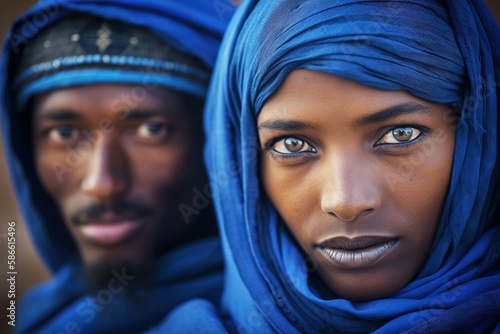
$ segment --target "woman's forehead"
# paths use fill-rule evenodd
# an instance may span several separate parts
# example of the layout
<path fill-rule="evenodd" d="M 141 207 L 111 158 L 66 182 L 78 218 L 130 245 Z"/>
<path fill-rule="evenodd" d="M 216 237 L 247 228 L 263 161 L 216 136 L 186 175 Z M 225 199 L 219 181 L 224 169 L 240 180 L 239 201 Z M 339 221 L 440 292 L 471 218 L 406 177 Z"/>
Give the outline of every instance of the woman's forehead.
<path fill-rule="evenodd" d="M 331 110 L 339 111 L 344 114 L 352 116 L 353 125 L 361 125 L 405 113 L 428 110 L 439 105 L 416 97 L 404 91 L 387 91 L 359 84 L 353 81 L 329 74 L 317 71 L 303 70 L 298 70 L 290 73 L 276 92 L 265 103 L 258 117 L 258 123 L 268 122 L 275 118 L 302 118 L 306 119 L 317 114 L 319 116 Z"/>

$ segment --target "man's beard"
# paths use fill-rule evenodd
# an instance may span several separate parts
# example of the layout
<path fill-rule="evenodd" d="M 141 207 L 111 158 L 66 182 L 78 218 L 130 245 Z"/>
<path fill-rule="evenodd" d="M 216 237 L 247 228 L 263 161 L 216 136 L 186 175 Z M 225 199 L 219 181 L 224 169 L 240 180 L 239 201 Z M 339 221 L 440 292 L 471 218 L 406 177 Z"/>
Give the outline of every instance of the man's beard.
<path fill-rule="evenodd" d="M 135 263 L 128 260 L 124 260 L 113 264 L 107 263 L 96 263 L 85 267 L 85 275 L 90 295 L 96 297 L 102 294 L 114 299 L 118 297 L 120 299 L 124 298 L 130 302 L 135 303 L 140 303 L 140 295 L 138 292 L 152 280 L 155 260 L 145 261 L 139 263 Z M 108 290 L 103 292 L 102 290 Z"/>

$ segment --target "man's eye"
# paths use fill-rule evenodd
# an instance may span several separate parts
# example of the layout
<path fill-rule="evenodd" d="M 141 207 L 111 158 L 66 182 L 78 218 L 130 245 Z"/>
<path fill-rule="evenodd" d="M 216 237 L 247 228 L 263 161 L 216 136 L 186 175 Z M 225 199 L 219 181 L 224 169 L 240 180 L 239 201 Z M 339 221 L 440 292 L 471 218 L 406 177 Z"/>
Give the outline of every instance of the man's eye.
<path fill-rule="evenodd" d="M 68 142 L 78 138 L 79 134 L 79 132 L 76 128 L 72 126 L 68 126 L 64 125 L 65 126 L 57 126 L 49 130 L 48 135 L 49 138 L 54 141 L 59 142 Z"/>
<path fill-rule="evenodd" d="M 140 137 L 150 138 L 163 136 L 167 134 L 167 130 L 168 130 L 166 125 L 156 122 L 146 122 L 141 124 L 138 128 L 137 132 Z"/>
<path fill-rule="evenodd" d="M 415 128 L 411 127 L 398 127 L 388 131 L 375 145 L 386 144 L 397 144 L 408 143 L 414 140 L 421 135 L 421 131 Z"/>
<path fill-rule="evenodd" d="M 305 152 L 315 152 L 317 150 L 304 140 L 300 138 L 294 137 L 287 137 L 278 141 L 272 146 L 273 150 L 279 153 L 284 154 L 296 153 Z"/>

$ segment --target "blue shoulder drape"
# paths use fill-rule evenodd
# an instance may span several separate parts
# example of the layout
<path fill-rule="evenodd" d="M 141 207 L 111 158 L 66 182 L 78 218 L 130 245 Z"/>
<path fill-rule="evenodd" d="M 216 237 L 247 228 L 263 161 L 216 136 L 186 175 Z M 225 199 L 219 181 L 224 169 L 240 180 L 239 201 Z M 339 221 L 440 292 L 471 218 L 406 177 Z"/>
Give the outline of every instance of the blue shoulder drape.
<path fill-rule="evenodd" d="M 206 106 L 205 125 L 208 138 L 206 159 L 222 236 L 226 265 L 226 280 L 223 298 L 223 314 L 233 320 L 236 329 L 243 332 L 322 333 L 332 332 L 351 333 L 373 332 L 382 333 L 428 330 L 439 323 L 442 329 L 471 328 L 473 332 L 493 330 L 500 320 L 500 232 L 498 211 L 500 169 L 497 157 L 498 141 L 498 83 L 500 79 L 500 29 L 481 0 L 447 1 L 408 0 L 404 1 L 308 0 L 245 1 L 230 24 L 220 52 Z M 258 172 L 258 138 L 256 128 L 257 115 L 265 102 L 276 90 L 290 72 L 297 69 L 309 69 L 337 75 L 378 89 L 406 91 L 425 100 L 460 106 L 461 114 L 458 126 L 450 187 L 436 236 L 428 259 L 416 278 L 392 297 L 365 302 L 354 302 L 334 297 L 327 299 L 318 296 L 301 254 L 259 185 Z"/>

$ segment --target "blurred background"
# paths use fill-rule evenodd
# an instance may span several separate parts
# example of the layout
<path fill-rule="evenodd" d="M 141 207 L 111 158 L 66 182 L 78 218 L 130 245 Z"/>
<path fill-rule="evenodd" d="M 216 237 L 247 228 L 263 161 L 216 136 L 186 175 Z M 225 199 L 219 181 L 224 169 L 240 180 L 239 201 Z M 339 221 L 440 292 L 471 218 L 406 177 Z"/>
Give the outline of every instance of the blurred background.
<path fill-rule="evenodd" d="M 18 210 L 17 205 L 13 196 L 10 183 L 7 172 L 3 152 L 3 144 L 0 137 L 0 267 L 4 273 L 0 275 L 0 309 L 2 309 L 0 320 L 0 333 L 11 333 L 11 327 L 7 325 L 6 308 L 9 302 L 7 295 L 8 288 L 6 279 L 7 265 L 7 221 L 16 221 L 16 265 L 17 269 L 16 286 L 16 304 L 19 304 L 20 297 L 30 287 L 49 278 L 48 274 L 34 251 L 24 228 L 23 222 Z M 4 0 L 0 0 L 0 35 L 3 39 L 11 23 L 14 19 L 33 5 L 37 1 L 31 0 L 18 0 L 14 1 Z M 486 2 L 498 22 L 500 23 L 500 0 L 486 0 Z M 33 307 L 44 307 L 41 305 L 33 305 Z"/>
<path fill-rule="evenodd" d="M 49 278 L 49 274 L 43 266 L 32 247 L 23 224 L 22 218 L 20 214 L 15 200 L 13 196 L 10 181 L 8 177 L 4 154 L 2 139 L 0 137 L 0 266 L 1 270 L 0 277 L 0 323 L 0 333 L 12 333 L 12 327 L 7 324 L 8 318 L 6 317 L 9 300 L 7 296 L 8 287 L 6 279 L 7 265 L 7 222 L 12 221 L 16 221 L 16 267 L 17 271 L 16 282 L 16 306 L 19 305 L 20 297 L 24 292 L 32 286 Z M 13 1 L 5 0 L 0 0 L 0 34 L 2 43 L 10 25 L 14 19 L 33 5 L 37 1 L 31 0 L 17 0 Z M 43 307 L 43 305 L 35 305 L 32 307 Z"/>

